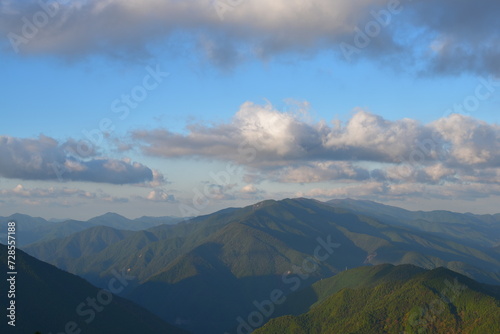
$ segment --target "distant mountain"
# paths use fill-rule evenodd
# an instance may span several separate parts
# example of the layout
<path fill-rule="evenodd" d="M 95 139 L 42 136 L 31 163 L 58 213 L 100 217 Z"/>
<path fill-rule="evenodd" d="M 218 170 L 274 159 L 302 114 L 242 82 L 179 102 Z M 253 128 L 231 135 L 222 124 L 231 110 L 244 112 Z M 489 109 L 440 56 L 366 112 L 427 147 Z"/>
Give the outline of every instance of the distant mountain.
<path fill-rule="evenodd" d="M 189 218 L 190 217 L 186 217 L 164 216 L 156 217 L 148 216 L 143 216 L 133 220 L 138 226 L 141 225 L 143 227 L 136 229 L 139 230 L 150 228 L 156 226 L 163 225 L 176 224 L 181 221 L 188 220 Z"/>
<path fill-rule="evenodd" d="M 127 230 L 136 231 L 147 229 L 156 226 L 164 224 L 174 224 L 179 222 L 185 218 L 167 216 L 161 217 L 151 217 L 145 216 L 138 218 L 132 220 L 115 213 L 108 212 L 108 213 L 90 219 L 86 222 L 94 226 L 104 226 Z"/>
<path fill-rule="evenodd" d="M 0 325 L 0 333 L 16 333 L 31 334 L 38 330 L 41 334 L 55 333 L 76 333 L 80 331 L 87 334 L 103 334 L 144 333 L 158 334 L 171 333 L 176 334 L 187 333 L 167 323 L 131 302 L 93 286 L 81 278 L 63 271 L 36 259 L 17 249 L 15 259 L 17 274 L 15 284 L 15 295 L 16 315 L 15 328 L 8 325 L 5 316 Z M 108 282 L 108 289 L 117 291 L 127 284 L 127 277 L 117 269 L 115 277 Z M 2 269 L 7 267 L 7 246 L 0 244 L 0 262 Z M 6 288 L 0 298 L 4 311 L 9 302 Z M 7 282 L 6 269 L 1 274 L 2 282 Z"/>
<path fill-rule="evenodd" d="M 17 213 L 7 217 L 0 217 L 0 224 L 1 228 L 0 233 L 0 242 L 7 243 L 7 230 L 6 226 L 9 221 L 14 221 L 18 223 L 16 228 L 17 232 L 19 232 L 17 245 L 20 246 L 28 244 L 39 239 L 39 235 L 34 229 L 51 229 L 56 222 L 48 221 L 40 217 L 33 217 L 26 215 Z M 74 231 L 70 232 L 73 233 Z"/>
<path fill-rule="evenodd" d="M 388 223 L 314 200 L 304 199 L 288 199 L 280 201 L 265 201 L 240 209 L 231 208 L 174 225 L 162 225 L 147 230 L 128 233 L 115 238 L 101 238 L 96 248 L 91 241 L 93 231 L 80 232 L 68 238 L 35 244 L 25 248 L 30 254 L 60 266 L 87 279 L 97 286 L 104 286 L 111 276 L 110 264 L 128 269 L 136 278 L 125 295 L 168 321 L 196 333 L 218 334 L 235 327 L 238 318 L 254 311 L 254 301 L 269 298 L 269 292 L 279 288 L 287 294 L 350 268 L 386 263 L 401 264 L 407 263 L 429 268 L 444 266 L 484 282 L 500 282 L 500 260 L 478 247 L 407 227 Z M 307 262 L 318 257 L 323 258 L 316 264 Z M 87 242 L 91 249 L 81 250 Z M 303 268 L 315 268 L 305 274 Z M 81 240 L 71 245 L 68 240 Z M 76 260 L 71 254 L 81 254 Z"/>
<path fill-rule="evenodd" d="M 350 333 L 369 334 L 376 333 L 399 334 L 434 333 L 438 334 L 461 333 L 500 333 L 500 288 L 481 284 L 447 269 L 439 268 L 428 271 L 408 265 L 397 266 L 387 265 L 380 265 L 373 267 L 363 267 L 346 271 L 331 278 L 320 281 L 290 297 L 283 303 L 296 310 L 305 309 L 306 313 L 299 315 L 288 315 L 272 319 L 261 328 L 256 330 L 254 334 L 313 334 Z M 245 330 L 254 319 L 248 318 L 241 323 L 240 330 Z"/>
<path fill-rule="evenodd" d="M 50 258 L 53 264 L 64 270 L 68 270 L 67 262 L 72 264 L 71 269 L 77 266 L 77 262 L 84 257 L 92 256 L 98 253 L 113 244 L 120 241 L 135 233 L 131 231 L 118 230 L 110 227 L 102 226 L 95 226 L 87 229 L 83 231 L 72 234 L 69 236 L 29 245 L 23 248 L 29 254 L 31 249 L 36 249 L 37 258 L 42 259 Z"/>
<path fill-rule="evenodd" d="M 328 204 L 338 208 L 344 208 L 359 214 L 363 214 L 377 219 L 383 222 L 433 234 L 468 245 L 486 247 L 490 247 L 500 245 L 500 214 L 488 215 L 477 215 L 469 213 L 464 214 L 442 210 L 430 211 L 411 211 L 396 207 L 365 200 L 341 199 L 336 199 L 325 202 Z"/>
<path fill-rule="evenodd" d="M 52 220 L 48 221 L 42 218 L 19 214 L 15 214 L 7 217 L 0 217 L 0 226 L 6 226 L 7 222 L 14 221 L 17 223 L 18 239 L 18 246 L 21 247 L 37 242 L 51 240 L 68 236 L 71 234 L 96 226 L 105 226 L 124 230 L 137 231 L 146 229 L 163 224 L 174 224 L 184 219 L 179 217 L 143 217 L 132 220 L 115 213 L 106 213 L 106 214 L 92 218 L 87 221 L 69 220 L 60 221 L 56 220 Z M 0 241 L 6 242 L 6 228 L 2 228 L 0 232 Z"/>
<path fill-rule="evenodd" d="M 225 209 L 215 214 L 197 217 L 188 222 L 183 222 L 176 224 L 157 226 L 148 230 L 126 233 L 127 237 L 122 240 L 106 238 L 108 242 L 105 248 L 97 254 L 76 258 L 69 254 L 80 252 L 79 248 L 69 242 L 71 240 L 87 240 L 87 243 L 93 244 L 92 238 L 95 234 L 95 228 L 75 233 L 69 237 L 35 243 L 23 248 L 27 253 L 85 278 L 97 285 L 105 284 L 110 274 L 109 263 L 125 268 L 134 267 L 138 280 L 143 280 L 155 274 L 178 256 L 190 250 L 206 237 L 226 224 L 230 213 L 233 209 Z"/>

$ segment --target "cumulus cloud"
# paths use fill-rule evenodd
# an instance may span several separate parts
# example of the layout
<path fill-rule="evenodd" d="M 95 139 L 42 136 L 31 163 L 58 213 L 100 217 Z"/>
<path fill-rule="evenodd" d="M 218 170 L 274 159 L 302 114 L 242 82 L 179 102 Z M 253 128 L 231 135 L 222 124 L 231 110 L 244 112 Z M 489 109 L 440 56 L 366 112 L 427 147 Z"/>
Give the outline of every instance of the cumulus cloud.
<path fill-rule="evenodd" d="M 56 188 L 52 187 L 48 188 L 27 188 L 22 185 L 23 184 L 19 184 L 11 189 L 6 189 L 0 190 L 0 194 L 4 195 L 13 196 L 23 197 L 28 198 L 54 198 L 64 196 L 73 196 L 90 199 L 96 198 L 96 194 L 78 189 L 74 188 Z"/>
<path fill-rule="evenodd" d="M 337 121 L 330 122 L 304 120 L 303 115 L 278 111 L 270 105 L 258 105 L 246 102 L 228 123 L 209 125 L 194 125 L 189 127 L 187 133 L 176 133 L 163 129 L 134 131 L 130 136 L 145 154 L 167 158 L 201 158 L 227 161 L 246 167 L 245 182 L 254 184 L 264 180 L 286 183 L 299 183 L 303 184 L 327 182 L 354 183 L 364 182 L 361 187 L 332 189 L 332 194 L 342 192 L 348 195 L 352 192 L 389 192 L 393 195 L 423 191 L 425 185 L 434 186 L 454 184 L 500 184 L 500 126 L 459 114 L 452 114 L 425 125 L 413 119 L 390 120 L 363 110 L 356 110 L 350 119 L 344 123 Z"/>
<path fill-rule="evenodd" d="M 185 135 L 171 132 L 165 129 L 133 131 L 132 139 L 143 143 L 142 148 L 145 153 L 158 156 L 171 157 L 199 156 L 210 158 L 214 157 L 250 165 L 267 165 L 281 164 L 280 160 L 302 159 L 305 152 L 310 157 L 323 155 L 321 132 L 322 124 L 317 125 L 321 128 L 302 122 L 293 115 L 276 111 L 271 105 L 261 106 L 248 102 L 242 105 L 230 124 L 222 124 L 211 127 L 200 125 L 188 126 L 189 134 Z M 257 150 L 260 157 L 256 160 Z"/>
<path fill-rule="evenodd" d="M 39 138 L 34 139 L 26 138 L 18 138 L 7 136 L 0 136 L 0 177 L 29 180 L 85 181 L 116 184 L 133 184 L 147 182 L 164 182 L 163 176 L 144 165 L 127 159 L 118 160 L 99 156 L 94 152 L 87 157 L 83 157 L 76 154 L 74 148 L 75 142 L 71 140 L 64 143 L 60 143 L 54 139 L 40 134 Z"/>
<path fill-rule="evenodd" d="M 456 115 L 452 115 L 451 117 L 443 118 L 433 123 L 433 127 L 440 133 L 444 140 L 450 144 L 451 155 L 456 163 L 459 164 L 485 166 L 500 166 L 500 142 L 499 131 L 500 127 L 497 125 L 493 125 L 475 120 L 469 117 L 463 117 Z"/>
<path fill-rule="evenodd" d="M 260 189 L 256 186 L 253 184 L 248 184 L 244 186 L 239 190 L 241 194 L 255 196 L 262 195 L 266 192 L 264 190 Z"/>
<path fill-rule="evenodd" d="M 230 122 L 211 126 L 203 125 L 188 126 L 188 134 L 174 133 L 164 129 L 148 130 L 140 130 L 132 132 L 132 138 L 142 144 L 141 148 L 146 154 L 171 158 L 191 156 L 229 160 L 240 164 L 262 168 L 272 168 L 288 166 L 306 161 L 368 161 L 382 163 L 393 163 L 407 162 L 417 164 L 426 164 L 445 161 L 447 165 L 499 167 L 500 163 L 500 126 L 458 114 L 452 114 L 429 124 L 422 124 L 416 120 L 406 119 L 391 121 L 364 110 L 357 110 L 345 124 L 338 121 L 327 124 L 324 120 L 315 123 L 303 121 L 294 114 L 277 111 L 271 104 L 263 105 L 245 102 Z M 314 169 L 330 170 L 334 174 L 364 175 L 360 169 L 356 171 L 348 165 L 316 164 Z"/>
<path fill-rule="evenodd" d="M 353 56 L 363 57 L 400 59 L 406 65 L 421 64 L 424 70 L 436 73 L 460 73 L 464 71 L 499 74 L 500 45 L 499 40 L 500 23 L 495 15 L 500 9 L 499 1 L 485 0 L 480 5 L 467 0 L 412 1 L 362 0 L 355 1 L 327 0 L 292 1 L 288 0 L 264 1 L 194 0 L 188 1 L 166 0 L 75 0 L 59 6 L 55 1 L 3 1 L 0 5 L 2 16 L 0 32 L 7 37 L 4 48 L 30 54 L 54 54 L 69 57 L 82 57 L 95 54 L 136 59 L 148 57 L 154 48 L 162 45 L 176 53 L 193 49 L 219 66 L 232 66 L 250 57 L 266 59 L 282 54 L 310 55 L 324 50 L 335 51 L 341 58 L 345 53 L 340 46 L 349 44 L 357 49 Z M 378 31 L 361 47 L 355 43 L 358 32 L 364 31 L 380 22 Z M 42 7 L 40 3 L 56 4 Z"/>
<path fill-rule="evenodd" d="M 355 165 L 351 162 L 343 161 L 324 161 L 320 162 L 305 162 L 299 166 L 289 167 L 285 167 L 276 171 L 271 171 L 270 174 L 275 179 L 281 182 L 288 183 L 314 183 L 334 180 L 338 181 L 347 180 L 353 181 L 356 180 L 358 181 L 367 180 L 371 178 L 369 170 Z"/>
<path fill-rule="evenodd" d="M 378 182 L 363 183 L 340 187 L 327 187 L 315 188 L 305 192 L 299 192 L 293 195 L 300 197 L 311 197 L 328 199 L 335 198 L 353 198 L 375 200 L 398 200 L 412 198 L 426 198 L 472 200 L 500 195 L 500 184 L 466 183 L 449 183 L 442 185 L 432 185 L 417 183 L 402 183 L 398 184 Z"/>
<path fill-rule="evenodd" d="M 160 202 L 176 202 L 175 196 L 173 194 L 169 194 L 163 190 L 159 189 L 155 189 L 151 191 L 150 191 L 146 197 L 144 198 L 149 201 Z"/>

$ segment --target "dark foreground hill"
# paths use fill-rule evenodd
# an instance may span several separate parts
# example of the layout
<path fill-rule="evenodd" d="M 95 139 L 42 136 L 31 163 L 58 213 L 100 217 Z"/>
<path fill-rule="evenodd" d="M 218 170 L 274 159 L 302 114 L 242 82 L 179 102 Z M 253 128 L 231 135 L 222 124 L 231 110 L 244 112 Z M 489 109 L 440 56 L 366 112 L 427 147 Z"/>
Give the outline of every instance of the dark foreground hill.
<path fill-rule="evenodd" d="M 442 268 L 427 270 L 409 265 L 394 266 L 390 265 L 381 265 L 372 267 L 362 267 L 346 271 L 331 278 L 320 281 L 290 296 L 279 311 L 291 314 L 270 320 L 267 324 L 253 333 L 258 334 L 316 334 L 347 333 L 370 334 L 376 333 L 399 334 L 434 333 L 438 334 L 467 333 L 500 333 L 500 300 L 499 287 L 484 285 L 452 271 Z M 240 333 L 245 333 L 244 324 L 240 328 Z M 296 315 L 300 310 L 307 311 L 300 315 Z"/>
<path fill-rule="evenodd" d="M 31 334 L 38 331 L 43 334 L 56 333 L 115 334 L 134 334 L 138 333 L 161 334 L 169 333 L 176 334 L 188 333 L 168 324 L 149 312 L 129 301 L 93 286 L 81 278 L 40 261 L 17 249 L 15 260 L 17 275 L 13 288 L 16 297 L 8 300 L 7 289 L 2 288 L 1 305 L 4 313 L 11 300 L 15 300 L 15 328 L 7 324 L 7 319 L 4 315 L 0 327 L 0 333 L 8 333 Z M 115 279 L 110 279 L 108 289 L 118 292 L 127 283 L 127 276 L 117 270 Z M 6 286 L 7 279 L 6 275 L 7 261 L 7 246 L 0 244 L 0 264 L 2 268 L 2 287 Z M 7 288 L 10 290 L 10 281 Z"/>

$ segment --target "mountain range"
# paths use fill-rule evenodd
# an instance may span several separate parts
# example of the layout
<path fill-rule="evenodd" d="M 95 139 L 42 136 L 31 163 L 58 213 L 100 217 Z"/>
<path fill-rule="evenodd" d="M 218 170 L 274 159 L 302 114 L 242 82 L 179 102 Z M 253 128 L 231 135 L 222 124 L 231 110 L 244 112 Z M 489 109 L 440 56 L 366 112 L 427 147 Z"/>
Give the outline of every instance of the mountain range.
<path fill-rule="evenodd" d="M 371 334 L 376 333 L 399 334 L 435 333 L 440 334 L 463 333 L 500 333 L 500 287 L 482 284 L 442 267 L 431 270 L 426 270 L 410 265 L 379 265 L 372 267 L 362 267 L 346 271 L 330 278 L 322 280 L 305 289 L 290 296 L 281 307 L 280 313 L 289 314 L 271 320 L 261 328 L 256 330 L 254 334 L 283 334 L 348 333 Z"/>
<path fill-rule="evenodd" d="M 483 283 L 500 284 L 499 235 L 498 215 L 483 215 L 461 214 L 444 211 L 414 212 L 367 201 L 339 200 L 324 202 L 302 198 L 277 201 L 269 200 L 242 208 L 231 208 L 172 224 L 163 224 L 136 231 L 126 227 L 119 228 L 109 222 L 60 237 L 47 236 L 22 248 L 33 256 L 86 279 L 97 287 L 104 288 L 113 276 L 113 269 L 126 270 L 134 279 L 118 294 L 142 306 L 167 322 L 194 333 L 236 333 L 243 320 L 258 310 L 259 303 L 270 298 L 280 300 L 322 281 L 340 274 L 348 269 L 389 263 L 394 265 L 409 264 L 427 269 L 444 267 Z M 259 319 L 257 329 L 272 317 L 282 314 L 277 312 Z"/>
<path fill-rule="evenodd" d="M 10 221 L 16 222 L 16 228 L 19 233 L 17 243 L 19 247 L 25 246 L 32 243 L 45 240 L 50 240 L 70 235 L 76 232 L 82 231 L 91 227 L 100 226 L 106 226 L 120 229 L 136 231 L 145 229 L 164 224 L 174 224 L 184 219 L 183 218 L 166 216 L 167 217 L 151 217 L 145 216 L 138 218 L 132 220 L 115 213 L 108 213 L 83 221 L 69 219 L 57 220 L 53 219 L 47 220 L 40 217 L 32 217 L 28 215 L 18 213 L 5 217 L 0 217 L 0 225 L 3 225 Z M 0 230 L 0 240 L 6 240 L 6 229 Z"/>
<path fill-rule="evenodd" d="M 465 214 L 441 210 L 429 211 L 411 211 L 366 200 L 340 199 L 336 199 L 325 202 L 335 207 L 342 208 L 373 217 L 377 219 L 394 225 L 406 227 L 416 230 L 425 232 L 451 239 L 469 245 L 492 247 L 500 245 L 500 214 L 486 214 L 480 215 L 469 213 Z"/>
<path fill-rule="evenodd" d="M 17 248 L 15 256 L 16 269 L 18 273 L 15 277 L 14 286 L 10 291 L 16 291 L 8 300 L 7 290 L 3 292 L 0 298 L 2 306 L 10 305 L 11 300 L 15 301 L 15 327 L 2 320 L 0 327 L 2 333 L 14 333 L 31 334 L 37 332 L 44 334 L 53 333 L 77 333 L 100 334 L 146 333 L 155 334 L 161 333 L 186 334 L 186 332 L 166 323 L 146 310 L 129 301 L 111 293 L 120 291 L 127 285 L 128 276 L 119 271 L 114 271 L 114 276 L 108 283 L 106 290 L 96 288 L 80 277 L 66 272 L 32 257 Z M 0 263 L 2 268 L 7 268 L 7 246 L 0 243 Z M 2 274 L 2 282 L 6 282 L 11 276 L 3 269 Z"/>

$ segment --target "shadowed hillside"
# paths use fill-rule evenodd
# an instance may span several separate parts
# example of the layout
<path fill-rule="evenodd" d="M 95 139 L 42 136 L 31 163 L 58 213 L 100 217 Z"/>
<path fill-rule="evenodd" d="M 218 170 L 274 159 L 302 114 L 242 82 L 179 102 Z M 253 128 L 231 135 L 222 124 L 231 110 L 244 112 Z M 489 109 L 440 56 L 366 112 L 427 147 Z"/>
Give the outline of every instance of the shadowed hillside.
<path fill-rule="evenodd" d="M 33 333 L 38 330 L 43 334 L 51 332 L 56 333 L 80 330 L 84 333 L 93 334 L 108 334 L 141 333 L 159 334 L 170 333 L 175 334 L 188 333 L 168 324 L 142 308 L 129 301 L 93 286 L 81 278 L 63 271 L 36 259 L 17 249 L 15 262 L 17 271 L 15 290 L 16 315 L 15 330 L 3 320 L 0 326 L 2 333 Z M 127 277 L 117 270 L 115 279 L 110 281 L 108 288 L 112 291 L 120 291 L 127 283 Z M 7 246 L 0 244 L 0 263 L 3 268 L 7 268 Z M 3 293 L 1 299 L 3 305 L 7 305 L 7 293 Z M 2 275 L 2 282 L 6 282 L 5 269 Z"/>

